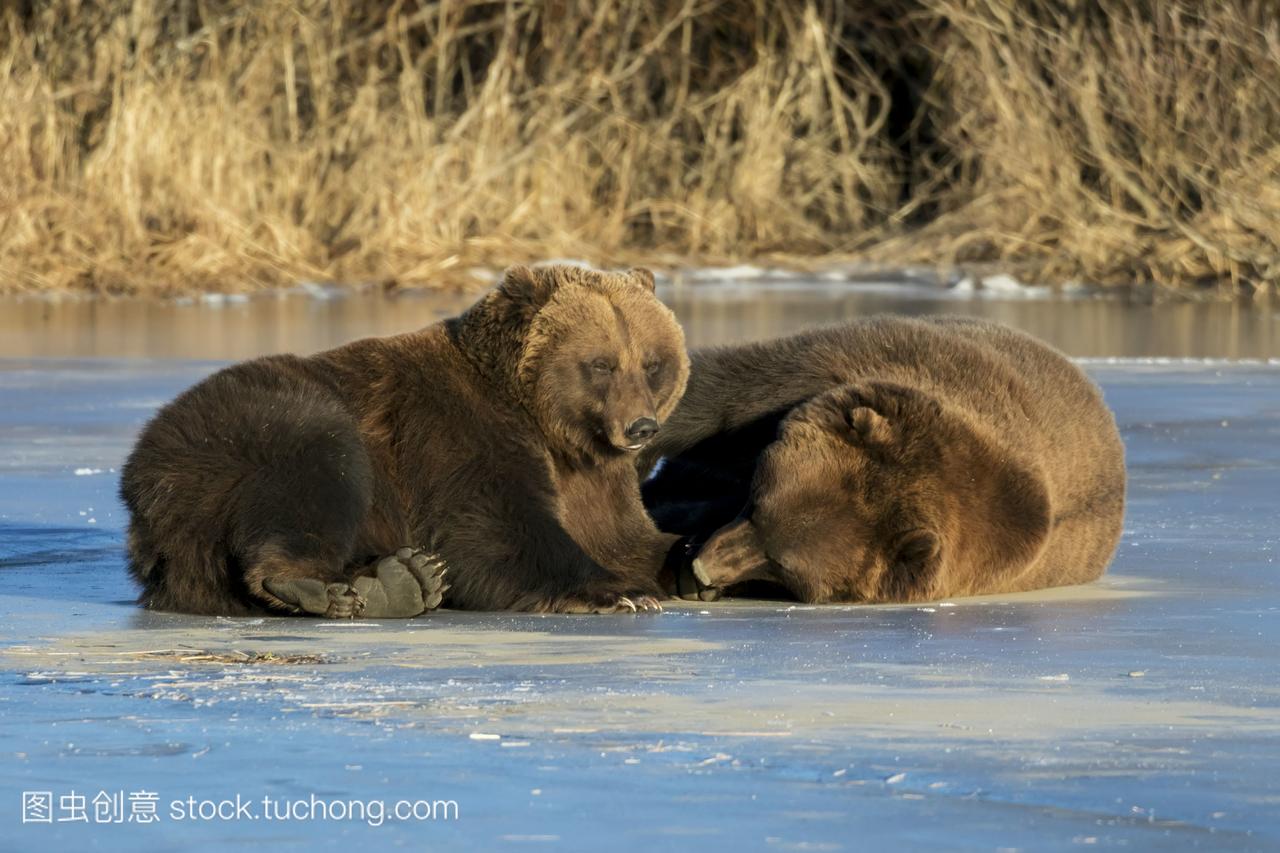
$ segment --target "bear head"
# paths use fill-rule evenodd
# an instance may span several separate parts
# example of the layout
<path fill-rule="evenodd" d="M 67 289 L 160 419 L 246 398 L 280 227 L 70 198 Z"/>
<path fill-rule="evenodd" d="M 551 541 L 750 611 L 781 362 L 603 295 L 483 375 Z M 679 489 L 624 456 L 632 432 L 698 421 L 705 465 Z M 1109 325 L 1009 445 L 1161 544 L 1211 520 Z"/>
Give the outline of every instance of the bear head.
<path fill-rule="evenodd" d="M 979 591 L 989 581 L 1028 568 L 1045 544 L 1051 522 L 1048 492 L 1039 470 L 1010 456 L 978 422 L 921 390 L 876 381 L 837 388 L 799 405 L 782 421 L 777 439 L 763 451 L 754 473 L 751 504 L 743 517 L 712 535 L 699 554 L 701 580 L 720 587 L 728 580 L 766 580 L 783 585 L 803 601 L 922 601 L 949 594 Z"/>
<path fill-rule="evenodd" d="M 672 312 L 655 295 L 653 273 L 642 269 L 608 273 L 570 264 L 535 267 L 514 266 L 505 271 L 502 283 L 462 317 L 464 327 L 471 330 L 469 346 L 485 371 L 499 377 L 535 419 L 554 451 L 570 456 L 620 455 L 637 452 L 657 433 L 682 396 L 690 372 L 683 333 Z"/>

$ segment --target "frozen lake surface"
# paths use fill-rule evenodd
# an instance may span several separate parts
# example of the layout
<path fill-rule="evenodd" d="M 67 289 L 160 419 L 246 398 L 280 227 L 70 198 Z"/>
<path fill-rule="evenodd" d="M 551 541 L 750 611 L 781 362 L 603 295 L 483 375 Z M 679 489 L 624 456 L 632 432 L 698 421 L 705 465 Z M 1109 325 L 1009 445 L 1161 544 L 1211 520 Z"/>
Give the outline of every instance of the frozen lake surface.
<path fill-rule="evenodd" d="M 1148 309 L 1042 301 L 1062 311 L 1058 321 L 1026 301 L 943 299 L 925 304 L 868 292 L 859 308 L 826 293 L 803 309 L 769 295 L 688 301 L 668 291 L 696 343 L 758 336 L 875 307 L 996 314 L 1083 356 L 1242 357 L 1264 363 L 1089 361 L 1116 412 L 1127 447 L 1132 488 L 1124 537 L 1111 571 L 1097 584 L 1038 593 L 899 607 L 800 607 L 784 602 L 673 603 L 659 616 L 574 617 L 444 612 L 409 621 L 334 623 L 299 619 L 210 619 L 141 612 L 124 571 L 116 473 L 139 426 L 156 406 L 219 365 L 218 360 L 278 349 L 312 350 L 358 335 L 428 322 L 440 306 L 334 320 L 332 301 L 301 303 L 272 336 L 259 327 L 260 306 L 134 307 L 151 319 L 100 321 L 53 312 L 19 321 L 5 304 L 0 311 L 0 477 L 0 848 L 184 849 L 193 842 L 330 848 L 361 844 L 439 849 L 764 849 L 793 850 L 1071 848 L 1272 850 L 1280 844 L 1280 375 L 1274 313 L 1236 317 L 1189 310 L 1185 327 Z M 322 819 L 311 802 L 454 801 L 431 820 Z M 252 808 L 238 819 L 176 820 L 172 804 L 239 798 Z M 92 800 L 102 792 L 123 797 L 122 816 L 144 816 L 151 793 L 159 821 L 103 824 Z M 52 793 L 52 823 L 22 823 L 22 791 Z M 266 819 L 293 800 L 305 802 L 302 818 Z M 242 337 L 233 318 L 241 309 L 255 331 Z M 86 822 L 66 819 L 83 794 Z"/>

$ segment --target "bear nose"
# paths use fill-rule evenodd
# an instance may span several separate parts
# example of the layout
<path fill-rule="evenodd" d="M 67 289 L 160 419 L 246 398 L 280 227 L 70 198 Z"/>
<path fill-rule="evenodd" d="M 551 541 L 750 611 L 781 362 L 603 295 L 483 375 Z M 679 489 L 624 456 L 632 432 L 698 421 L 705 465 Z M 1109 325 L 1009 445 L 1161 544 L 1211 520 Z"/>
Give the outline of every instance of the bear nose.
<path fill-rule="evenodd" d="M 645 442 L 652 438 L 659 430 L 659 424 L 654 418 L 642 417 L 634 421 L 626 427 L 624 434 L 629 441 L 638 442 Z"/>

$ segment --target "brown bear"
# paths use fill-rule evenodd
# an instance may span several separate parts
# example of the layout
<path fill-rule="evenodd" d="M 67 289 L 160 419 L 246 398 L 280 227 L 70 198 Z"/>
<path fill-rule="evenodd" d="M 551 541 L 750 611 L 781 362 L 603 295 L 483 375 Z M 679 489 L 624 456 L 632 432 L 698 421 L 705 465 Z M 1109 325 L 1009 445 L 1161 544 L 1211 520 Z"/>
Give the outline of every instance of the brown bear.
<path fill-rule="evenodd" d="M 660 527 L 703 542 L 663 575 L 668 590 L 709 601 L 725 588 L 756 582 L 779 586 L 804 602 L 909 602 L 976 594 L 1017 591 L 1084 582 L 1100 577 L 1113 555 L 1122 526 L 1126 480 L 1122 444 L 1113 418 L 1095 385 L 1062 354 L 1026 335 L 992 323 L 959 318 L 916 319 L 877 317 L 764 343 L 696 352 L 687 392 L 663 432 L 641 455 L 641 471 L 663 459 L 643 490 Z"/>
<path fill-rule="evenodd" d="M 122 474 L 121 493 L 130 514 L 129 561 L 146 607 L 202 614 L 303 613 L 330 617 L 411 616 L 438 607 L 583 612 L 659 609 L 657 573 L 676 536 L 659 532 L 643 509 L 633 459 L 677 404 L 689 373 L 682 333 L 671 312 L 655 298 L 653 275 L 644 269 L 612 274 L 569 266 L 507 269 L 501 284 L 460 316 L 412 333 L 358 341 L 311 357 L 271 356 L 237 364 L 213 374 L 162 408 L 143 430 Z"/>

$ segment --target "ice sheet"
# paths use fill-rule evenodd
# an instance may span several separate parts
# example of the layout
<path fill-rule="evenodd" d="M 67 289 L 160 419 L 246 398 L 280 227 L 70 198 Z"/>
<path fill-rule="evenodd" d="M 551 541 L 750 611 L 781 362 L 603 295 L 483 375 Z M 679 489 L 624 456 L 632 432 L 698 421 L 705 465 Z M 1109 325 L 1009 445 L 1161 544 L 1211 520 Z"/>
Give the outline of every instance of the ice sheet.
<path fill-rule="evenodd" d="M 6 360 L 0 364 L 0 832 L 5 849 L 180 849 L 191 841 L 331 848 L 357 843 L 453 849 L 555 846 L 574 850 L 723 849 L 860 850 L 884 847 L 1064 849 L 1097 845 L 1141 849 L 1274 849 L 1280 842 L 1280 642 L 1276 520 L 1280 515 L 1280 368 L 1271 365 L 1089 363 L 1118 415 L 1129 454 L 1131 494 L 1124 539 L 1111 572 L 1098 584 L 1043 593 L 898 607 L 802 607 L 784 602 L 677 605 L 656 616 L 570 617 L 443 613 L 408 621 L 339 624 L 297 619 L 211 619 L 148 613 L 135 608 L 122 557 L 123 517 L 114 497 L 119 467 L 135 432 L 154 407 L 217 365 L 181 362 Z M 456 821 L 364 821 L 170 820 L 171 800 L 232 799 L 454 800 Z M 157 793 L 162 820 L 148 825 L 85 823 L 21 824 L 21 791 Z"/>

